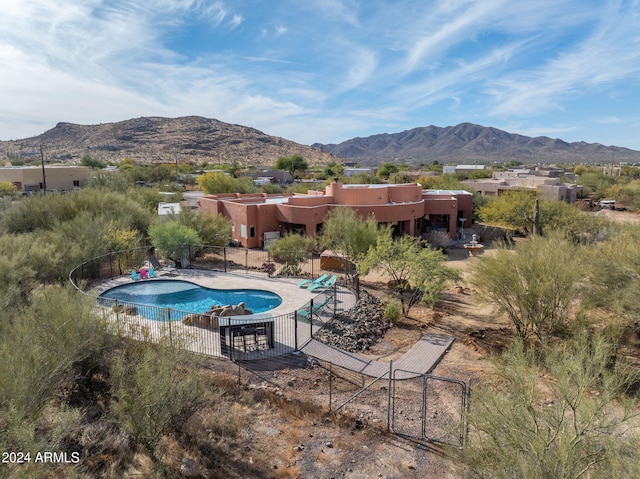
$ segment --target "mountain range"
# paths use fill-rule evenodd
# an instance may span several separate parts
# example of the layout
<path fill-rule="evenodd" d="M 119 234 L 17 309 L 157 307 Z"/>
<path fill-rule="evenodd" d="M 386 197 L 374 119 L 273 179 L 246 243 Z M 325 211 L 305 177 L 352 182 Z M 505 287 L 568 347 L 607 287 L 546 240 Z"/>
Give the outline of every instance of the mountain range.
<path fill-rule="evenodd" d="M 48 161 L 79 161 L 85 154 L 109 162 L 118 162 L 128 158 L 141 162 L 174 162 L 177 154 L 180 162 L 237 163 L 242 166 L 256 165 L 273 166 L 279 157 L 289 157 L 298 153 L 311 165 L 328 163 L 336 160 L 332 155 L 315 148 L 278 137 L 268 135 L 256 129 L 196 116 L 177 118 L 143 117 L 112 123 L 93 125 L 81 125 L 62 122 L 40 135 L 20 140 L 0 141 L 0 158 L 15 159 L 40 159 L 40 147 Z"/>
<path fill-rule="evenodd" d="M 32 161 L 40 160 L 41 149 L 48 161 L 78 161 L 86 154 L 104 161 L 116 163 L 126 158 L 142 162 L 174 162 L 177 154 L 180 161 L 219 163 L 237 163 L 242 166 L 273 166 L 278 158 L 300 154 L 311 166 L 348 161 L 364 165 L 374 165 L 389 161 L 412 164 L 443 163 L 482 163 L 518 161 L 522 163 L 640 163 L 640 151 L 595 143 L 577 142 L 571 143 L 543 136 L 533 137 L 509 133 L 496 128 L 467 123 L 445 127 L 430 126 L 416 128 L 398 133 L 384 133 L 362 138 L 354 138 L 338 144 L 324 144 L 302 145 L 286 139 L 268 135 L 256 129 L 196 116 L 178 118 L 144 117 L 117 122 L 94 125 L 81 125 L 62 122 L 40 135 L 20 140 L 0 141 L 0 159 Z"/>
<path fill-rule="evenodd" d="M 623 162 L 635 163 L 640 161 L 640 151 L 614 146 L 607 146 L 597 143 L 575 142 L 571 143 L 543 136 L 533 137 L 509 133 L 499 129 L 470 123 L 462 123 L 455 126 L 441 127 L 434 126 L 420 127 L 394 134 L 384 133 L 362 138 L 354 138 L 338 144 L 314 144 L 313 146 L 340 157 L 356 160 L 364 164 L 377 164 L 387 161 L 397 161 L 403 163 L 430 163 L 436 160 L 440 163 L 452 163 L 473 162 L 482 163 L 518 161 L 524 163 L 598 163 L 603 164 Z"/>

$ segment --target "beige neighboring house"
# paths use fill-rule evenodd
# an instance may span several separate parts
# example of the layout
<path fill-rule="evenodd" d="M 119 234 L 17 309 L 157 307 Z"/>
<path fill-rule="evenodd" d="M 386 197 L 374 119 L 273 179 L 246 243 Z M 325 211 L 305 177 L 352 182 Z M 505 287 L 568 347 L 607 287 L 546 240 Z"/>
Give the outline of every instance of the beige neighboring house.
<path fill-rule="evenodd" d="M 91 173 L 91 169 L 84 166 L 74 166 L 55 165 L 44 167 L 44 179 L 42 166 L 6 167 L 0 168 L 0 181 L 7 181 L 13 183 L 20 192 L 41 192 L 44 188 L 45 183 L 48 191 L 69 191 L 86 186 Z"/>
<path fill-rule="evenodd" d="M 514 170 L 506 172 L 494 172 L 492 179 L 467 180 L 463 182 L 476 190 L 483 196 L 498 196 L 505 191 L 512 190 L 530 190 L 539 192 L 541 198 L 554 201 L 563 201 L 569 203 L 575 203 L 578 193 L 583 190 L 583 186 L 570 183 L 563 183 L 559 177 L 544 176 L 523 170 Z"/>

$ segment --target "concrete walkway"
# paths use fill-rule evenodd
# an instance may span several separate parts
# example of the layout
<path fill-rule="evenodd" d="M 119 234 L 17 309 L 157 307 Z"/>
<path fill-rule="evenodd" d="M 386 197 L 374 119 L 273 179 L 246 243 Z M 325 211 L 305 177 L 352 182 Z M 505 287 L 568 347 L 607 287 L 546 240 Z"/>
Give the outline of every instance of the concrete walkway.
<path fill-rule="evenodd" d="M 364 356 L 360 354 L 348 352 L 323 343 L 312 338 L 300 348 L 301 352 L 322 361 L 326 361 L 343 368 L 373 377 L 379 377 L 389 372 L 391 363 L 393 377 L 397 379 L 407 379 L 430 373 L 448 350 L 455 339 L 449 336 L 431 333 L 425 335 L 408 351 L 398 360 L 392 363 L 378 361 Z"/>

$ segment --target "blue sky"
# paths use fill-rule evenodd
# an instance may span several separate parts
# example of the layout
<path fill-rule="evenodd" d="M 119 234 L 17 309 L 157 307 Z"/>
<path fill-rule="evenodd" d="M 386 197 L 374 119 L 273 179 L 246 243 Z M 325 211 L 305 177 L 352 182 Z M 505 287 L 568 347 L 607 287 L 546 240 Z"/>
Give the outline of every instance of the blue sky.
<path fill-rule="evenodd" d="M 247 126 L 301 143 L 334 143 L 384 132 L 392 133 L 426 125 L 447 126 L 468 121 L 530 136 L 544 135 L 569 141 L 585 141 L 640 149 L 640 0 L 93 0 L 4 0 L 0 16 L 0 140 L 18 139 L 40 134 L 62 121 L 84 124 L 108 123 L 143 116 L 177 116 L 198 115 Z"/>

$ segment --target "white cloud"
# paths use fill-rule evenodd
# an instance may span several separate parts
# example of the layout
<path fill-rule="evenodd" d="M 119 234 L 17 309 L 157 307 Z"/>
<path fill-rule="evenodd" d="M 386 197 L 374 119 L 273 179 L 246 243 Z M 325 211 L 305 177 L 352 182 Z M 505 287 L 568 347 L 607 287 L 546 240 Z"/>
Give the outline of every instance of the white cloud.
<path fill-rule="evenodd" d="M 441 0 L 430 2 L 407 0 L 368 2 L 353 0 L 319 0 L 245 3 L 216 0 L 82 0 L 27 0 L 6 2 L 0 20 L 0 98 L 0 138 L 30 136 L 60 121 L 97 123 L 147 115 L 178 116 L 196 114 L 247 125 L 294 140 L 331 142 L 395 126 L 405 130 L 427 121 L 437 124 L 454 120 L 519 124 L 518 131 L 570 131 L 581 123 L 568 117 L 575 109 L 573 101 L 591 101 L 612 105 L 609 111 L 596 114 L 590 124 L 616 117 L 628 125 L 633 103 L 629 101 L 640 80 L 639 1 L 565 1 L 509 2 L 505 0 Z M 207 30 L 196 50 L 182 50 L 194 23 Z M 559 117 L 549 120 L 540 115 L 553 111 Z M 615 105 L 623 105 L 628 112 L 616 111 Z M 262 27 L 263 37 L 255 38 Z"/>
<path fill-rule="evenodd" d="M 615 83 L 626 79 L 637 82 L 640 77 L 640 49 L 628 47 L 640 44 L 640 32 L 637 27 L 640 18 L 636 12 L 616 12 L 603 18 L 594 32 L 577 45 L 562 51 L 539 67 L 514 73 L 494 82 L 494 87 L 487 92 L 495 99 L 495 105 L 491 110 L 491 114 L 496 116 L 531 115 L 550 110 L 562 110 L 564 100 L 576 98 L 596 89 L 606 89 Z"/>
<path fill-rule="evenodd" d="M 366 48 L 361 47 L 352 49 L 346 82 L 344 86 L 344 90 L 355 88 L 364 83 L 368 80 L 375 70 L 377 63 L 376 54 L 372 51 Z"/>

